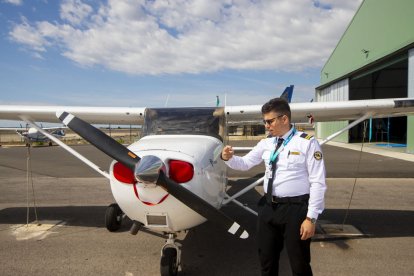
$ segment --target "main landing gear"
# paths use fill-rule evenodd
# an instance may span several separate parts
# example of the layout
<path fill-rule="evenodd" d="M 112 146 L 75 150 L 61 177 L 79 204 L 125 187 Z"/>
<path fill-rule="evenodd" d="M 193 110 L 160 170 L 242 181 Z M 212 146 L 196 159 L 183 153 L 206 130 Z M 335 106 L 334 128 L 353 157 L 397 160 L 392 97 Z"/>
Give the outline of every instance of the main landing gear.
<path fill-rule="evenodd" d="M 107 229 L 111 232 L 114 232 L 120 229 L 122 222 L 124 214 L 120 208 L 118 204 L 114 203 L 107 207 L 105 214 L 105 225 Z"/>
<path fill-rule="evenodd" d="M 168 238 L 165 245 L 163 247 L 161 251 L 160 271 L 161 275 L 162 276 L 173 276 L 177 275 L 179 266 L 180 266 L 181 252 L 180 248 L 178 246 L 175 242 L 176 234 L 174 233 L 169 233 Z"/>

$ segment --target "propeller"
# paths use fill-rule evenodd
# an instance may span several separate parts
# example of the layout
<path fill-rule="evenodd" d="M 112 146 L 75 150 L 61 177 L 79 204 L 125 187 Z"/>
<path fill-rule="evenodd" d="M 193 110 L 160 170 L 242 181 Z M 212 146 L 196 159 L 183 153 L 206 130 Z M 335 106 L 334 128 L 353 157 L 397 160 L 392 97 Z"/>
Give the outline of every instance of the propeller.
<path fill-rule="evenodd" d="M 166 176 L 165 172 L 160 168 L 158 171 L 158 176 L 155 183 L 167 190 L 170 194 L 199 214 L 212 222 L 224 227 L 228 232 L 241 238 L 245 239 L 249 236 L 248 232 L 233 220 L 222 212 L 211 205 L 203 199 L 177 183 Z M 97 148 L 109 156 L 125 165 L 133 171 L 136 171 L 137 166 L 141 160 L 137 155 L 95 127 L 67 112 L 57 112 L 56 115 L 63 123 Z"/>

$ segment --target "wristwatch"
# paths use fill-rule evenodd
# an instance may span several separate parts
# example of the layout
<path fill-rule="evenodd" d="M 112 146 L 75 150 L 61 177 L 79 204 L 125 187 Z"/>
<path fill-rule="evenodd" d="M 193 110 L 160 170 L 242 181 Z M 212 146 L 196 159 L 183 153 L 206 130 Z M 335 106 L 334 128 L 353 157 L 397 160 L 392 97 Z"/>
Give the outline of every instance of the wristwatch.
<path fill-rule="evenodd" d="M 306 217 L 306 220 L 310 221 L 312 224 L 316 224 L 316 220 L 317 219 L 313 218 Z"/>

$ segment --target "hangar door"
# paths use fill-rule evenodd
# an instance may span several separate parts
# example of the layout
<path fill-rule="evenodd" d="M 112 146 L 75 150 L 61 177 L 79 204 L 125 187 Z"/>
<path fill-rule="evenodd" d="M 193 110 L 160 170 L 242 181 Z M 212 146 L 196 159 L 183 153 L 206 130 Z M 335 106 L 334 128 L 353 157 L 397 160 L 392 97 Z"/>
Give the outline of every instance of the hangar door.
<path fill-rule="evenodd" d="M 358 75 L 350 78 L 349 85 L 349 100 L 373 99 L 396 98 L 405 98 L 408 94 L 408 60 L 407 56 L 400 56 L 373 68 Z M 386 117 L 388 118 L 373 119 L 371 125 L 371 136 L 368 126 L 365 138 L 366 143 L 371 137 L 371 142 L 387 142 L 401 144 L 406 144 L 407 124 L 407 117 Z M 361 142 L 363 137 L 363 124 L 359 124 L 350 130 L 349 135 L 349 142 Z"/>

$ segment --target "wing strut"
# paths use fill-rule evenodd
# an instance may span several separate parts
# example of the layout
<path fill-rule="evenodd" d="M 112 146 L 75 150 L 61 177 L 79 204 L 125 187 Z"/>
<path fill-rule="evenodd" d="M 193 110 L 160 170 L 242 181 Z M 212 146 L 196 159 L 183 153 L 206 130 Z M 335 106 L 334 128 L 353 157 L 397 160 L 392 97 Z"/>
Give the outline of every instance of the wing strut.
<path fill-rule="evenodd" d="M 353 122 L 349 124 L 345 127 L 337 132 L 331 135 L 324 140 L 320 143 L 321 146 L 326 143 L 330 141 L 339 135 L 353 127 L 363 121 L 371 117 L 372 117 L 373 113 L 370 112 L 363 115 L 363 116 Z"/>
<path fill-rule="evenodd" d="M 263 182 L 264 178 L 265 177 L 262 177 L 237 193 L 232 196 L 229 196 L 226 192 L 226 196 L 227 198 L 221 203 L 224 205 L 228 204 L 231 201 L 237 205 L 238 205 L 244 209 L 257 216 L 258 214 L 257 212 L 248 207 L 244 205 L 235 199 L 242 195 L 254 188 L 256 186 Z"/>
<path fill-rule="evenodd" d="M 39 126 L 33 121 L 23 116 L 20 118 L 27 123 L 31 125 L 41 133 L 57 144 L 62 147 L 74 156 L 81 160 L 83 162 L 94 170 L 108 179 L 110 179 L 110 175 L 105 171 L 98 167 L 98 166 L 82 155 L 68 146 L 60 140 Z"/>

